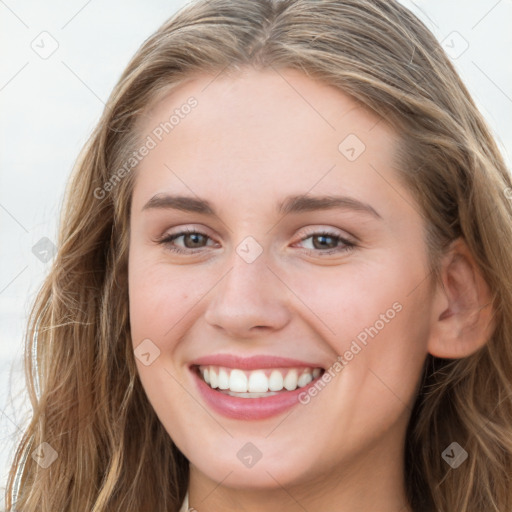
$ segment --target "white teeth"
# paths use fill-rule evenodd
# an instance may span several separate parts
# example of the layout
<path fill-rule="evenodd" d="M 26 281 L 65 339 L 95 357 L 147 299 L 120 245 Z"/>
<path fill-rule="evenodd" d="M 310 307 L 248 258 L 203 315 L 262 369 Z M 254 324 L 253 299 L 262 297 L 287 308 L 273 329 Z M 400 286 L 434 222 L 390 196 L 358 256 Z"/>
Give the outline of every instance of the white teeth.
<path fill-rule="evenodd" d="M 297 388 L 298 380 L 298 374 L 297 370 L 293 369 L 288 372 L 288 373 L 284 379 L 284 387 L 289 391 L 293 390 Z"/>
<path fill-rule="evenodd" d="M 268 379 L 263 371 L 252 371 L 249 378 L 248 391 L 251 392 L 267 392 L 269 388 L 269 383 Z"/>
<path fill-rule="evenodd" d="M 214 389 L 218 387 L 218 377 L 216 371 L 211 368 L 210 369 L 209 373 L 210 381 L 210 386 Z"/>
<path fill-rule="evenodd" d="M 313 376 L 309 373 L 304 373 L 299 377 L 298 382 L 298 387 L 303 387 L 310 383 L 313 379 Z"/>
<path fill-rule="evenodd" d="M 219 389 L 225 390 L 229 389 L 230 378 L 226 370 L 222 369 L 219 370 L 218 381 L 218 385 Z"/>
<path fill-rule="evenodd" d="M 212 366 L 205 367 L 201 366 L 199 372 L 205 382 L 212 388 L 221 390 L 231 395 L 246 398 L 257 398 L 263 396 L 270 396 L 282 391 L 291 391 L 306 386 L 314 379 L 320 376 L 322 372 L 322 368 L 285 368 L 269 370 L 261 370 L 246 371 L 238 369 L 232 369 L 224 367 Z"/>
<path fill-rule="evenodd" d="M 281 373 L 277 370 L 273 370 L 270 376 L 268 386 L 269 390 L 274 392 L 277 391 L 281 391 L 283 388 L 283 377 Z"/>
<path fill-rule="evenodd" d="M 228 391 L 226 394 L 240 398 L 258 398 L 272 396 L 276 394 L 278 393 L 270 392 L 250 393 L 251 392 L 243 393 L 239 393 Z"/>
<path fill-rule="evenodd" d="M 233 369 L 231 372 L 229 382 L 229 390 L 237 392 L 248 392 L 247 386 L 248 382 L 247 383 L 247 378 L 245 374 L 242 370 Z"/>

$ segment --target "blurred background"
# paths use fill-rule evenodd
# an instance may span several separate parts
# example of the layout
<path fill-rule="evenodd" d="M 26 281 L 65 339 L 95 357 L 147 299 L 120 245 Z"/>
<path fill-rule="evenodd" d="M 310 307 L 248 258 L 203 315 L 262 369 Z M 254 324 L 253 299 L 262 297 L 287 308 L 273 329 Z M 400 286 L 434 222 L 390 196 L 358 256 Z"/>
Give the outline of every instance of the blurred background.
<path fill-rule="evenodd" d="M 107 98 L 129 60 L 141 44 L 169 17 L 188 2 L 183 1 L 139 0 L 100 2 L 96 0 L 51 0 L 47 2 L 0 0 L 0 48 L 2 65 L 0 69 L 0 430 L 0 503 L 3 508 L 7 474 L 16 444 L 30 417 L 30 406 L 24 394 L 23 356 L 24 334 L 30 306 L 50 266 L 55 246 L 58 220 L 65 186 L 77 155 L 99 119 Z M 403 4 L 420 17 L 437 37 L 451 58 L 493 131 L 510 169 L 512 149 L 512 0 L 402 0 Z"/>

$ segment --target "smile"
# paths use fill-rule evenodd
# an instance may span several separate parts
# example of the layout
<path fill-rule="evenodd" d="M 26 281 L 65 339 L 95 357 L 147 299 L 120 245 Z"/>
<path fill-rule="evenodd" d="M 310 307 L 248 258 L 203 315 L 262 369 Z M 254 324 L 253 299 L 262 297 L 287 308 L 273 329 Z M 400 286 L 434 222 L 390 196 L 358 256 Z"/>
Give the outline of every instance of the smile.
<path fill-rule="evenodd" d="M 199 376 L 213 389 L 217 389 L 231 396 L 246 398 L 257 398 L 274 395 L 279 392 L 293 391 L 298 388 L 302 388 L 321 375 L 323 368 L 286 368 L 258 369 L 251 371 L 245 371 L 241 369 L 208 365 L 210 366 L 198 366 Z"/>
<path fill-rule="evenodd" d="M 200 358 L 191 362 L 189 368 L 199 393 L 208 409 L 225 417 L 240 420 L 262 420 L 283 413 L 294 406 L 302 406 L 298 396 L 315 384 L 325 371 L 321 364 L 274 356 L 263 356 L 241 357 L 229 354 L 218 354 Z"/>

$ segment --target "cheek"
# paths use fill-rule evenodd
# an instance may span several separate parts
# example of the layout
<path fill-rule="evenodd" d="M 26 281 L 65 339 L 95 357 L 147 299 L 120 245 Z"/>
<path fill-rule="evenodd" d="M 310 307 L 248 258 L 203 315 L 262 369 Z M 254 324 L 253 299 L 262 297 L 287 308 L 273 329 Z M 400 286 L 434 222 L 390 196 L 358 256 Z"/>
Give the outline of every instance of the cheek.
<path fill-rule="evenodd" d="M 176 321 L 190 300 L 190 287 L 185 287 L 175 270 L 171 271 L 169 266 L 149 260 L 134 250 L 130 255 L 128 274 L 129 278 L 129 291 L 130 317 L 133 335 L 137 334 L 147 336 L 151 334 L 160 338 Z"/>
<path fill-rule="evenodd" d="M 345 362 L 351 369 L 344 367 L 346 376 L 356 387 L 371 374 L 386 375 L 386 381 L 406 394 L 413 388 L 427 352 L 428 325 L 430 316 L 428 306 L 429 302 L 424 271 L 420 264 L 414 265 L 393 253 L 358 266 L 351 265 L 310 270 L 307 278 L 289 273 L 287 279 L 296 295 L 302 299 L 307 308 L 301 305 L 316 329 L 320 331 L 335 353 L 343 357 Z"/>
<path fill-rule="evenodd" d="M 159 279 L 155 272 L 144 272 L 143 267 L 130 272 L 129 283 L 130 321 L 133 341 L 135 345 L 144 338 L 150 338 L 158 342 L 162 340 L 164 334 L 174 323 L 175 316 L 179 313 L 177 305 L 185 303 L 177 286 L 169 286 L 165 280 Z"/>
<path fill-rule="evenodd" d="M 172 349 L 175 343 L 185 332 L 193 318 L 195 308 L 219 278 L 211 270 L 196 268 L 192 265 L 186 266 L 169 265 L 161 261 L 139 257 L 135 250 L 129 265 L 129 299 L 131 332 L 134 345 L 146 338 L 154 340 L 163 350 Z"/>
<path fill-rule="evenodd" d="M 182 268 L 173 268 L 160 262 L 150 261 L 135 250 L 130 254 L 129 271 L 129 303 L 131 334 L 138 374 L 147 397 L 157 415 L 170 434 L 179 438 L 186 438 L 181 422 L 176 420 L 187 411 L 190 415 L 197 412 L 197 405 L 180 383 L 183 383 L 183 374 L 176 364 L 176 345 L 189 327 L 188 316 L 198 299 L 197 295 L 201 293 L 200 288 L 185 275 Z M 149 362 L 139 354 L 150 353 Z"/>
<path fill-rule="evenodd" d="M 384 314 L 393 319 L 397 316 L 396 309 L 400 309 L 396 303 L 403 303 L 406 295 L 410 290 L 411 277 L 407 275 L 407 269 L 388 258 L 382 257 L 371 261 L 337 266 L 310 268 L 305 272 L 287 272 L 284 278 L 298 299 L 297 306 L 302 308 L 316 325 L 321 327 L 327 338 L 333 340 L 338 348 L 343 348 L 343 340 L 351 339 L 376 322 L 381 323 L 380 315 Z"/>

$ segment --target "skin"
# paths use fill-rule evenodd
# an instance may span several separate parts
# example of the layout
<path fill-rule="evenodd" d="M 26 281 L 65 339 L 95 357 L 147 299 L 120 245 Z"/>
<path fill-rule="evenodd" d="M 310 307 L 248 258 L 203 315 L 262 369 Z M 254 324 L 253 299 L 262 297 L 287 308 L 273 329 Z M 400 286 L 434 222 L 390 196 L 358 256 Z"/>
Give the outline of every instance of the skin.
<path fill-rule="evenodd" d="M 232 75 L 198 75 L 162 99 L 140 121 L 141 140 L 193 95 L 199 103 L 138 165 L 131 207 L 129 259 L 130 322 L 134 349 L 147 338 L 161 351 L 148 367 L 135 359 L 143 387 L 162 424 L 191 464 L 190 505 L 199 511 L 354 511 L 411 512 L 405 497 L 402 460 L 405 434 L 426 354 L 466 356 L 483 344 L 484 329 L 475 328 L 472 336 L 461 339 L 465 318 L 458 304 L 472 307 L 485 297 L 485 284 L 475 271 L 474 262 L 462 243 L 453 247 L 462 257 L 447 256 L 444 288 L 433 286 L 429 278 L 423 221 L 413 198 L 397 179 L 394 157 L 398 137 L 392 127 L 339 90 L 311 79 L 296 70 L 246 70 Z M 187 365 L 193 360 L 209 354 L 228 353 L 244 356 L 267 354 L 318 362 L 326 369 L 350 348 L 352 341 L 398 301 L 402 308 L 310 402 L 265 420 L 246 421 L 227 418 L 211 410 L 199 394 Z M 381 219 L 357 210 L 338 208 L 280 215 L 275 205 L 290 194 L 317 196 L 337 193 L 350 196 L 374 207 Z M 216 216 L 170 209 L 142 209 L 149 199 L 160 192 L 208 199 Z M 254 238 L 264 251 L 250 264 L 240 257 L 235 249 L 248 235 Z M 337 147 L 350 134 L 355 134 L 367 148 L 352 162 Z M 263 457 L 251 469 L 242 465 L 236 454 L 248 441 L 256 445 Z M 197 242 L 181 237 L 166 246 L 156 241 L 165 234 L 177 234 L 186 228 L 207 234 Z M 314 237 L 322 228 L 357 244 L 351 251 L 323 254 L 330 248 L 344 248 L 343 241 Z M 175 254 L 169 248 L 172 243 L 185 250 L 192 254 Z"/>

